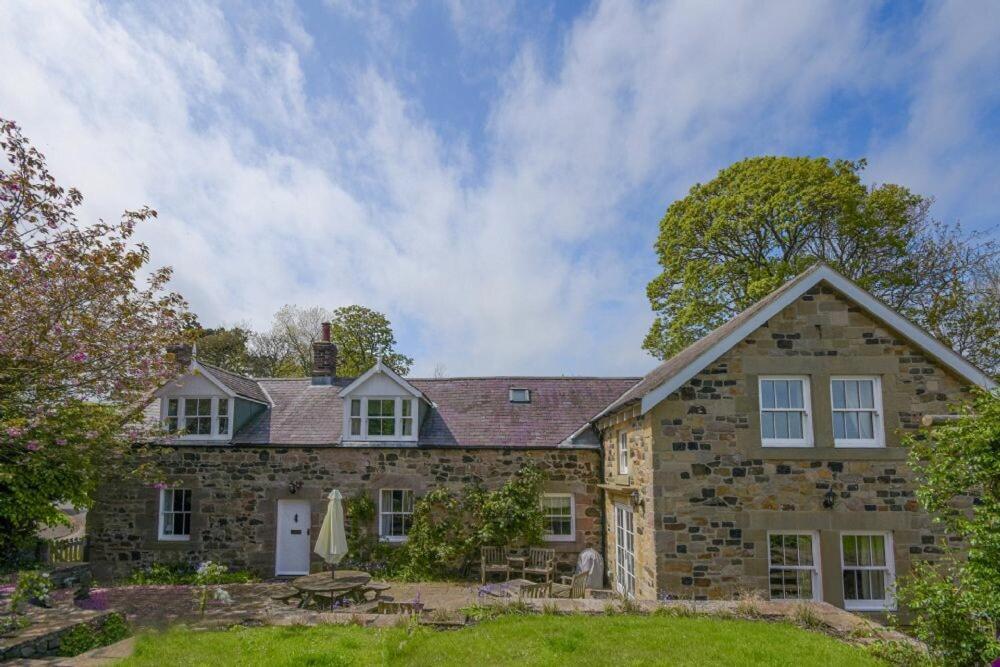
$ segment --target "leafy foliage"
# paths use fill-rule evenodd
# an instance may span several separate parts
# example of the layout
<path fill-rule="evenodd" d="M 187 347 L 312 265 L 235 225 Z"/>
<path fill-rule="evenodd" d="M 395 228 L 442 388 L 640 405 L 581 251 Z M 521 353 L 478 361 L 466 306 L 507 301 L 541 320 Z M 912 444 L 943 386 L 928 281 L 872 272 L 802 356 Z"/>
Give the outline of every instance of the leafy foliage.
<path fill-rule="evenodd" d="M 661 222 L 656 248 L 663 273 L 648 284 L 647 293 L 656 316 L 643 347 L 659 358 L 667 358 L 732 317 L 820 259 L 828 263 L 989 371 L 1000 369 L 1000 263 L 994 242 L 961 236 L 960 229 L 933 222 L 928 213 L 931 201 L 895 184 L 866 187 L 860 180 L 865 161 L 830 161 L 824 158 L 759 157 L 740 161 L 720 171 L 714 180 L 693 186 L 686 197 L 672 203 Z"/>
<path fill-rule="evenodd" d="M 252 583 L 260 580 L 254 573 L 243 571 L 230 571 L 221 565 L 207 572 L 199 572 L 199 568 L 188 563 L 178 562 L 176 563 L 157 563 L 143 570 L 134 571 L 126 583 L 130 585 L 183 585 Z"/>
<path fill-rule="evenodd" d="M 949 665 L 978 665 L 1000 656 L 1000 644 L 996 641 L 1000 612 L 1000 396 L 983 392 L 978 395 L 973 405 L 964 407 L 959 419 L 930 429 L 909 440 L 911 465 L 917 472 L 920 485 L 917 492 L 919 500 L 951 534 L 962 539 L 962 549 L 950 548 L 940 563 L 920 563 L 898 586 L 899 600 L 915 613 L 913 628 L 917 636 L 930 646 L 933 655 Z"/>
<path fill-rule="evenodd" d="M 173 372 L 172 363 L 163 350 L 180 339 L 192 320 L 180 295 L 167 291 L 170 269 L 148 269 L 149 253 L 145 245 L 132 241 L 137 225 L 149 223 L 157 214 L 148 208 L 125 212 L 118 223 L 77 224 L 76 213 L 83 196 L 75 189 L 64 190 L 47 171 L 44 157 L 32 146 L 12 121 L 0 120 L 0 243 L 0 558 L 5 559 L 32 537 L 40 524 L 65 523 L 65 515 L 55 507 L 59 501 L 87 507 L 99 474 L 131 473 L 124 455 L 138 435 L 123 427 L 135 420 L 143 398 Z"/>
<path fill-rule="evenodd" d="M 406 552 L 404 548 L 393 546 L 379 539 L 375 523 L 377 510 L 375 501 L 362 491 L 345 500 L 346 534 L 349 555 L 340 567 L 361 569 L 381 578 L 390 578 L 395 577 Z"/>
<path fill-rule="evenodd" d="M 375 364 L 376 358 L 380 356 L 384 364 L 400 375 L 406 375 L 413 363 L 413 359 L 394 351 L 396 340 L 389 320 L 385 315 L 363 306 L 353 305 L 335 309 L 331 321 L 331 338 L 338 348 L 338 374 L 344 376 L 354 376 L 361 375 Z"/>
<path fill-rule="evenodd" d="M 440 486 L 415 502 L 412 525 L 408 534 L 404 572 L 411 578 L 441 577 L 462 571 L 477 557 L 480 547 L 486 545 L 531 545 L 541 542 L 544 526 L 539 500 L 544 476 L 537 468 L 527 465 L 498 489 L 491 491 L 469 484 L 460 495 Z"/>
<path fill-rule="evenodd" d="M 103 623 L 98 626 L 88 623 L 79 624 L 63 636 L 60 642 L 59 655 L 64 656 L 75 656 L 98 647 L 105 646 L 115 643 L 131 635 L 131 630 L 122 614 L 115 612 L 106 617 Z"/>
<path fill-rule="evenodd" d="M 52 589 L 52 583 L 47 573 L 35 570 L 27 570 L 19 573 L 14 591 L 11 597 L 11 610 L 16 613 L 22 611 L 24 603 L 34 600 L 38 600 L 44 605 L 49 605 L 49 595 Z"/>

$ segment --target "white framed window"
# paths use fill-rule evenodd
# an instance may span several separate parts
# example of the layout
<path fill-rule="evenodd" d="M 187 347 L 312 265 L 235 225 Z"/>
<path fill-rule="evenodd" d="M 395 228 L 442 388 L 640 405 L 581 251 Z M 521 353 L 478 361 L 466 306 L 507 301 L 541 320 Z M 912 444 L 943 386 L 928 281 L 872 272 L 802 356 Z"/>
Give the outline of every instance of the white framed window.
<path fill-rule="evenodd" d="M 576 536 L 575 531 L 575 510 L 573 494 L 553 493 L 545 493 L 541 499 L 542 510 L 545 522 L 544 539 L 548 541 L 574 541 Z"/>
<path fill-rule="evenodd" d="M 523 388 L 511 388 L 509 391 L 509 401 L 512 403 L 531 403 L 531 393 L 529 389 Z"/>
<path fill-rule="evenodd" d="M 371 396 L 365 397 L 351 398 L 345 401 L 345 422 L 347 426 L 344 437 L 349 440 L 416 440 L 417 424 L 417 410 L 416 399 L 409 397 L 387 397 Z"/>
<path fill-rule="evenodd" d="M 232 427 L 232 399 L 225 397 L 169 397 L 161 401 L 162 417 L 165 430 L 169 433 L 176 434 L 181 438 L 194 439 L 223 439 L 230 436 Z"/>
<path fill-rule="evenodd" d="M 398 542 L 405 541 L 412 522 L 414 495 L 412 490 L 406 489 L 382 489 L 380 493 L 379 512 L 379 533 L 380 537 L 392 542 Z"/>
<path fill-rule="evenodd" d="M 184 541 L 190 539 L 192 510 L 191 505 L 191 497 L 192 493 L 190 489 L 161 489 L 160 494 L 160 502 L 158 526 L 158 539 L 162 541 Z"/>
<path fill-rule="evenodd" d="M 843 532 L 841 536 L 841 548 L 845 610 L 885 610 L 894 608 L 893 590 L 895 572 L 891 533 L 883 532 Z"/>
<path fill-rule="evenodd" d="M 618 468 L 619 474 L 624 475 L 629 473 L 628 436 L 626 432 L 620 432 L 618 438 L 618 449 L 617 453 L 618 457 Z"/>
<path fill-rule="evenodd" d="M 759 381 L 759 396 L 762 445 L 768 447 L 793 447 L 812 446 L 813 442 L 809 384 L 809 379 L 805 376 L 760 376 Z"/>
<path fill-rule="evenodd" d="M 878 376 L 841 376 L 831 378 L 831 396 L 834 443 L 836 447 L 885 447 L 882 414 L 881 381 Z"/>
<path fill-rule="evenodd" d="M 819 539 L 816 532 L 802 531 L 804 532 L 768 532 L 769 589 L 770 599 L 775 600 L 797 599 L 818 601 L 822 599 L 820 582 Z"/>

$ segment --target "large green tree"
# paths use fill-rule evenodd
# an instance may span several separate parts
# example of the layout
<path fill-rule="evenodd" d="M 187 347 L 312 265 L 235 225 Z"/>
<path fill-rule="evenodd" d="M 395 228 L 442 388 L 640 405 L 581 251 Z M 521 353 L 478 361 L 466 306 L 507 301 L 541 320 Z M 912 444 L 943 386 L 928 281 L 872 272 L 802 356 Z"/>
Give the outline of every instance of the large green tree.
<path fill-rule="evenodd" d="M 413 363 L 413 359 L 395 351 L 396 340 L 389 319 L 383 314 L 363 306 L 353 305 L 334 309 L 331 319 L 331 338 L 338 348 L 338 374 L 345 376 L 359 375 L 375 364 L 377 357 L 381 357 L 384 364 L 401 375 L 406 375 Z"/>
<path fill-rule="evenodd" d="M 818 260 L 827 262 L 990 372 L 1000 368 L 1000 268 L 995 243 L 963 235 L 958 227 L 939 224 L 929 217 L 930 200 L 896 184 L 864 185 L 859 178 L 866 162 L 799 157 L 759 157 L 742 160 L 720 171 L 714 180 L 693 186 L 685 197 L 671 204 L 661 222 L 656 248 L 662 273 L 649 283 L 647 293 L 656 316 L 643 347 L 658 358 L 667 358 L 727 320 Z"/>
<path fill-rule="evenodd" d="M 1000 644 L 996 640 L 1000 622 L 1000 396 L 981 392 L 974 404 L 963 409 L 958 419 L 935 426 L 909 439 L 911 467 L 917 472 L 919 484 L 917 495 L 922 504 L 945 528 L 948 536 L 961 539 L 958 543 L 943 538 L 938 548 L 945 552 L 938 562 L 920 564 L 899 586 L 898 597 L 915 615 L 913 626 L 916 635 L 927 644 L 944 665 L 983 665 L 1000 656 Z"/>
<path fill-rule="evenodd" d="M 180 341 L 193 322 L 180 295 L 168 290 L 169 269 L 148 269 L 149 253 L 145 245 L 133 242 L 135 228 L 156 216 L 150 208 L 125 212 L 117 223 L 79 224 L 75 214 L 83 199 L 78 190 L 61 188 L 47 170 L 44 158 L 28 141 L 14 123 L 0 118 L 0 558 L 9 557 L 13 549 L 33 535 L 40 524 L 60 522 L 65 517 L 55 506 L 60 502 L 88 506 L 99 475 L 134 472 L 125 462 L 137 434 L 129 431 L 149 393 L 173 373 L 173 364 L 164 351 L 169 344 Z"/>

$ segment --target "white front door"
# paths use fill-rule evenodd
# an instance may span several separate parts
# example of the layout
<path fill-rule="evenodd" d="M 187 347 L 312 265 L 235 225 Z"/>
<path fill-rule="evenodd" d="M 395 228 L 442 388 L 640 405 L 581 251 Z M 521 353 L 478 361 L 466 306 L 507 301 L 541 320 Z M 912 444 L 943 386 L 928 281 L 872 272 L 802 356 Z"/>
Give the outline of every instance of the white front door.
<path fill-rule="evenodd" d="M 310 555 L 310 527 L 311 523 L 310 502 L 306 500 L 279 500 L 277 507 L 277 533 L 275 571 L 276 575 L 303 575 L 309 573 Z"/>
<path fill-rule="evenodd" d="M 634 536 L 633 513 L 630 507 L 622 504 L 615 504 L 616 546 L 616 587 L 619 593 L 630 598 L 635 596 L 635 555 Z"/>

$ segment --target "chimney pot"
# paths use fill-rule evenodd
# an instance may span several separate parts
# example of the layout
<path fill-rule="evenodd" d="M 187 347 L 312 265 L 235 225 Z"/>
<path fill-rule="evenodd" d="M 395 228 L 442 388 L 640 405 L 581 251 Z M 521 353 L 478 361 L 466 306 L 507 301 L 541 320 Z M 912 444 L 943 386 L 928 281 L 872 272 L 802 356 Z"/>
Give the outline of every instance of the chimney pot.
<path fill-rule="evenodd" d="M 337 349 L 336 345 L 330 341 L 330 323 L 325 321 L 322 325 L 322 340 L 312 342 L 313 363 L 311 380 L 313 385 L 331 385 L 336 375 Z"/>
<path fill-rule="evenodd" d="M 331 341 L 331 322 L 322 322 L 322 341 L 327 342 Z"/>
<path fill-rule="evenodd" d="M 186 372 L 190 366 L 193 356 L 193 345 L 185 343 L 183 344 L 176 344 L 167 346 L 166 353 L 173 355 L 174 363 L 179 372 Z"/>

